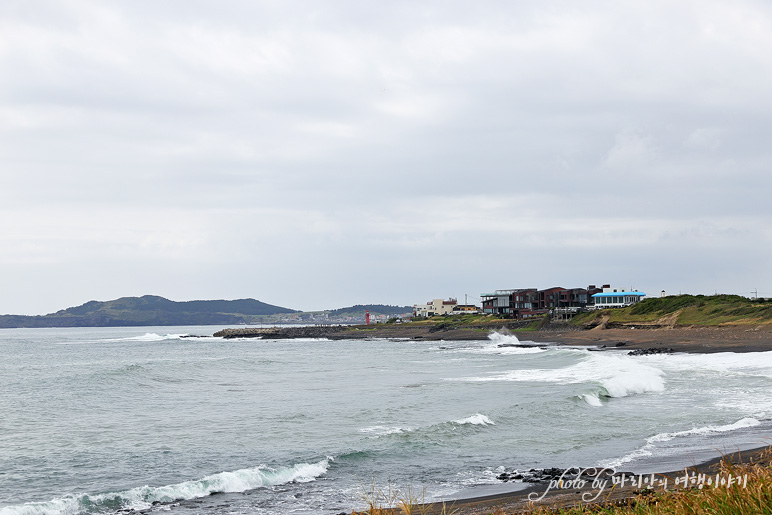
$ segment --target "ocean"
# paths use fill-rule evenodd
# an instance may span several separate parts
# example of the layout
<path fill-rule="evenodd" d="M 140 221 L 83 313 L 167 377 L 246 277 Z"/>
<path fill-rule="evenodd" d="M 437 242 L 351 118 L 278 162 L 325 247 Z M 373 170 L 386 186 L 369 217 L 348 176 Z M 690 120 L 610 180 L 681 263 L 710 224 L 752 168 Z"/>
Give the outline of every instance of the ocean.
<path fill-rule="evenodd" d="M 717 454 L 772 444 L 772 352 L 630 356 L 621 349 L 598 351 L 554 345 L 532 345 L 512 335 L 492 334 L 477 341 L 419 342 L 415 341 L 227 340 L 210 337 L 220 326 L 110 328 L 2 329 L 0 337 L 0 514 L 113 514 L 136 510 L 152 513 L 334 514 L 364 508 L 374 495 L 385 505 L 394 491 L 431 501 L 520 489 L 523 485 L 497 481 L 502 470 L 602 465 L 635 472 L 674 470 Z"/>

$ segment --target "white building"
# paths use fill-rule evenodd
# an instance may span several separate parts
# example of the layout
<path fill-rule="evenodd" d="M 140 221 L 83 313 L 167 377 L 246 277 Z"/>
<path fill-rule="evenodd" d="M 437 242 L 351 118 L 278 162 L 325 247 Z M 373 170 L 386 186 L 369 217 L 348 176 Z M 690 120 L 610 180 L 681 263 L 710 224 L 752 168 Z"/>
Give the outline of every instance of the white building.
<path fill-rule="evenodd" d="M 413 305 L 413 315 L 416 316 L 430 317 L 431 316 L 451 314 L 454 308 L 457 304 L 457 299 L 451 299 L 445 300 L 443 299 L 434 299 L 427 304 Z"/>
<path fill-rule="evenodd" d="M 591 295 L 594 301 L 594 308 L 597 309 L 624 307 L 637 303 L 645 297 L 645 293 L 637 291 L 627 291 L 623 289 L 604 287 L 602 292 Z"/>

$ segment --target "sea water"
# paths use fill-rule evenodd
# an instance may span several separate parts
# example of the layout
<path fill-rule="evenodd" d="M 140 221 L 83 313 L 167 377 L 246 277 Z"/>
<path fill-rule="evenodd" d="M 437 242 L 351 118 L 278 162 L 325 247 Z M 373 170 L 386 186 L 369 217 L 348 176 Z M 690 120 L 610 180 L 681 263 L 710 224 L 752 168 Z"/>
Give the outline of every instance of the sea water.
<path fill-rule="evenodd" d="M 377 497 L 387 505 L 394 490 L 433 501 L 490 492 L 501 470 L 602 465 L 637 472 L 680 468 L 724 452 L 772 444 L 772 352 L 631 356 L 619 349 L 599 351 L 522 342 L 512 335 L 493 334 L 478 341 L 423 342 L 384 340 L 225 340 L 209 336 L 219 327 L 0 329 L 0 515 L 114 513 L 126 510 L 186 513 L 349 513 Z"/>

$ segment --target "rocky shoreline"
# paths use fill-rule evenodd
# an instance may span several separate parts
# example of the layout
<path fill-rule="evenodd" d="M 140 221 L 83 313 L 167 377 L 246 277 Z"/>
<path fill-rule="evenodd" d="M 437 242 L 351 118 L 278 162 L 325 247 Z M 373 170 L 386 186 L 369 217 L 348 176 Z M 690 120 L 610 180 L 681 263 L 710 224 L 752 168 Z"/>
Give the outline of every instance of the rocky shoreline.
<path fill-rule="evenodd" d="M 359 325 L 345 326 L 341 325 L 319 326 L 288 327 L 246 328 L 224 329 L 213 334 L 213 336 L 227 339 L 240 338 L 279 339 L 310 338 L 335 340 L 352 339 L 384 339 L 429 341 L 452 340 L 485 340 L 492 331 L 506 331 L 518 328 L 524 324 L 515 323 L 486 326 L 468 326 L 462 327 L 446 326 L 442 324 L 436 325 L 388 324 Z"/>
<path fill-rule="evenodd" d="M 521 341 L 558 345 L 583 346 L 598 350 L 623 350 L 635 355 L 657 354 L 679 352 L 711 353 L 716 352 L 753 352 L 772 351 L 772 330 L 768 327 L 741 326 L 721 327 L 688 327 L 632 329 L 606 328 L 583 329 L 565 324 L 550 324 L 538 331 L 523 331 L 526 323 L 515 322 L 470 326 L 402 324 L 382 324 L 347 326 L 337 325 L 323 326 L 248 328 L 235 328 L 219 330 L 213 336 L 229 339 L 238 338 L 277 339 L 316 339 L 339 340 L 349 339 L 364 340 L 381 339 L 427 341 L 485 341 L 492 332 L 504 333 L 511 332 Z"/>

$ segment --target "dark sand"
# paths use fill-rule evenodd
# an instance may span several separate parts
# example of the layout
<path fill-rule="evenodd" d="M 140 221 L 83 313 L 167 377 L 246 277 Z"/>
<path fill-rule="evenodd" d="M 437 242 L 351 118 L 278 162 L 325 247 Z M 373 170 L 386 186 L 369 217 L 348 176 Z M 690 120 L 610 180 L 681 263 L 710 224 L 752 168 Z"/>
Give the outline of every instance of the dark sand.
<path fill-rule="evenodd" d="M 537 342 L 552 342 L 567 345 L 631 349 L 671 349 L 675 352 L 706 353 L 725 352 L 755 352 L 772 351 L 772 331 L 768 326 L 736 327 L 684 327 L 653 329 L 603 329 L 554 331 L 526 333 L 515 333 L 521 341 L 530 340 Z"/>
<path fill-rule="evenodd" d="M 728 479 L 728 474 L 719 472 L 719 463 L 725 459 L 733 463 L 751 463 L 771 466 L 772 446 L 728 454 L 723 457 L 719 456 L 703 463 L 680 470 L 656 474 L 638 475 L 625 475 L 625 484 L 615 486 L 609 476 L 603 475 L 598 476 L 601 481 L 608 481 L 603 489 L 593 483 L 593 476 L 585 472 L 586 484 L 581 488 L 553 488 L 544 494 L 549 489 L 549 484 L 539 484 L 518 492 L 499 494 L 422 505 L 414 512 L 431 515 L 453 513 L 457 515 L 477 515 L 488 514 L 500 509 L 509 513 L 525 513 L 541 506 L 553 508 L 593 504 L 623 504 L 647 490 L 648 481 L 653 492 L 683 488 L 688 479 L 688 487 L 698 486 L 698 474 L 703 474 L 703 488 L 713 488 L 707 480 Z M 393 513 L 402 513 L 398 508 Z"/>

